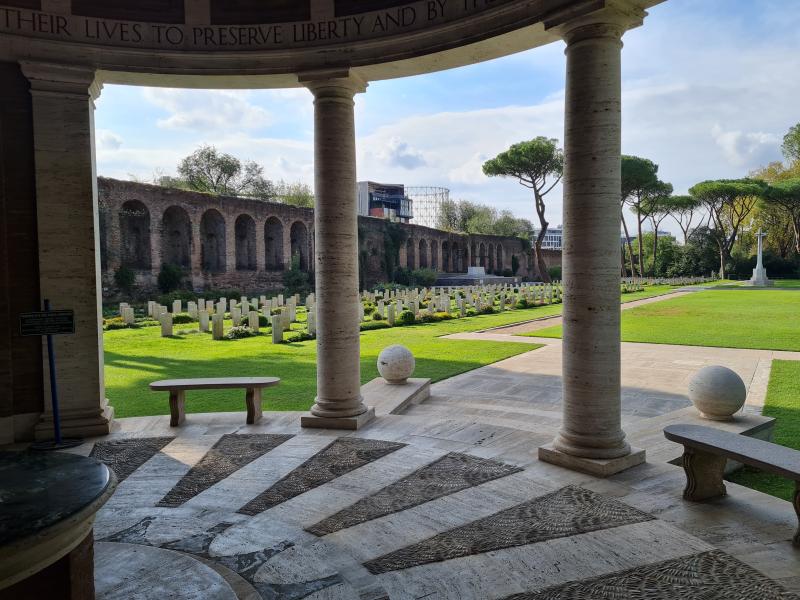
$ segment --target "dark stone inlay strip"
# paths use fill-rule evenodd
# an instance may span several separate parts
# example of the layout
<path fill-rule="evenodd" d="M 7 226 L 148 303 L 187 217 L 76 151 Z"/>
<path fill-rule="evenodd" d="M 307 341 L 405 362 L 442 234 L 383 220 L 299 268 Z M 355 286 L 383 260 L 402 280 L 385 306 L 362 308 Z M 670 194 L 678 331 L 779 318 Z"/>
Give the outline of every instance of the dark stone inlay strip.
<path fill-rule="evenodd" d="M 491 460 L 460 453 L 448 453 L 435 461 L 415 471 L 407 476 L 325 519 L 305 529 L 318 536 L 323 536 L 364 522 L 407 509 L 522 470 L 518 467 Z"/>
<path fill-rule="evenodd" d="M 623 571 L 580 581 L 571 582 L 537 591 L 508 596 L 505 600 L 669 600 L 677 598 L 684 600 L 725 600 L 736 599 L 759 600 L 799 600 L 800 596 L 786 591 L 778 584 L 754 569 L 722 551 L 716 549 L 705 552 L 638 567 Z"/>
<path fill-rule="evenodd" d="M 299 600 L 317 592 L 344 582 L 340 574 L 337 573 L 329 576 L 313 580 L 296 583 L 287 584 L 265 583 L 261 582 L 249 581 L 261 596 L 263 600 Z"/>
<path fill-rule="evenodd" d="M 477 554 L 646 521 L 653 520 L 652 516 L 620 502 L 576 486 L 568 486 L 559 490 L 512 507 L 368 561 L 363 564 L 371 573 L 376 574 Z"/>
<path fill-rule="evenodd" d="M 237 512 L 248 515 L 255 515 L 315 488 L 382 457 L 405 446 L 407 444 L 372 439 L 345 437 L 336 440 L 289 473 L 271 487 L 240 508 Z"/>
<path fill-rule="evenodd" d="M 124 480 L 172 441 L 175 437 L 154 437 L 150 438 L 123 438 L 96 442 L 89 455 L 106 464 L 116 475 L 120 482 Z"/>
<path fill-rule="evenodd" d="M 218 483 L 246 465 L 290 439 L 293 435 L 275 434 L 224 434 L 203 457 L 156 505 L 160 507 L 176 507 Z"/>

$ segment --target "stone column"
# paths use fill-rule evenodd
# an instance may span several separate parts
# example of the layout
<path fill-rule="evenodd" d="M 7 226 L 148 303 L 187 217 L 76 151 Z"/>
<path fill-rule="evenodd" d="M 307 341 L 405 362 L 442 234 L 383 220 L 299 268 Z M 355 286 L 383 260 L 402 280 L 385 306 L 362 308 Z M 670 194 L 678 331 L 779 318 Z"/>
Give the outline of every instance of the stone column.
<path fill-rule="evenodd" d="M 316 203 L 314 219 L 315 249 L 317 337 L 317 397 L 309 415 L 300 418 L 302 426 L 353 429 L 360 427 L 374 416 L 374 410 L 364 405 L 360 391 L 359 293 L 354 95 L 365 90 L 367 84 L 351 73 L 345 72 L 321 76 L 301 76 L 300 81 L 314 94 L 314 158 Z"/>
<path fill-rule="evenodd" d="M 32 96 L 39 255 L 40 297 L 50 299 L 53 309 L 73 309 L 75 314 L 75 334 L 54 336 L 62 429 L 64 436 L 90 436 L 108 434 L 113 412 L 104 396 L 103 354 L 97 183 L 94 150 L 94 100 L 101 91 L 92 69 L 45 63 L 22 62 L 22 70 L 30 82 Z M 44 353 L 45 412 L 35 430 L 38 438 L 52 437 L 52 420 L 47 357 Z"/>
<path fill-rule="evenodd" d="M 609 475 L 644 461 L 644 451 L 632 452 L 621 427 L 620 348 L 620 241 L 619 208 L 621 148 L 621 36 L 637 19 L 613 9 L 607 9 L 561 26 L 560 30 L 567 44 L 564 154 L 564 231 L 563 252 L 564 290 L 562 367 L 563 371 L 563 424 L 553 446 L 540 448 L 540 459 L 601 476 Z"/>

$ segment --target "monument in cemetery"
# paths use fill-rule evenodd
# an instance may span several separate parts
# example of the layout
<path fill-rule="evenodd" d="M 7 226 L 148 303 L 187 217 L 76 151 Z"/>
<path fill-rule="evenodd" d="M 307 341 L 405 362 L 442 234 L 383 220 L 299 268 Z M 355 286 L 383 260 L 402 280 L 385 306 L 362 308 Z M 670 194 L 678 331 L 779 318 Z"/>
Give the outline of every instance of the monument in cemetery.
<path fill-rule="evenodd" d="M 766 270 L 763 264 L 763 240 L 767 234 L 760 229 L 759 230 L 756 235 L 757 239 L 757 263 L 752 276 L 747 285 L 762 287 L 770 287 L 774 286 L 774 282 L 768 279 Z"/>

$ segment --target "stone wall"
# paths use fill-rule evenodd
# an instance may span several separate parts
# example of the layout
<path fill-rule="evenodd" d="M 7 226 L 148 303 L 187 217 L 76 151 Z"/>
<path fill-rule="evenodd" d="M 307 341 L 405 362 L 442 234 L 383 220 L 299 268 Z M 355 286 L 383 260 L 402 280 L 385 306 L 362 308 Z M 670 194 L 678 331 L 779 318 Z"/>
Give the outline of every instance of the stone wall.
<path fill-rule="evenodd" d="M 101 177 L 98 181 L 100 208 L 100 232 L 104 297 L 111 299 L 119 295 L 114 282 L 114 274 L 123 264 L 136 273 L 136 289 L 143 293 L 155 293 L 158 273 L 163 262 L 183 267 L 186 276 L 186 286 L 198 290 L 233 288 L 248 292 L 265 291 L 282 288 L 284 270 L 290 269 L 292 257 L 298 256 L 301 268 L 314 275 L 314 242 L 313 209 L 238 197 L 223 197 Z M 528 242 L 519 238 L 484 235 L 461 235 L 411 224 L 393 224 L 373 217 L 359 217 L 359 242 L 362 286 L 368 286 L 387 280 L 393 266 L 416 268 L 426 267 L 442 273 L 466 272 L 468 266 L 483 265 L 489 273 L 512 269 L 512 257 L 517 256 L 519 264 L 518 276 L 532 278 L 534 269 Z"/>
<path fill-rule="evenodd" d="M 17 64 L 0 62 L 0 186 L 0 391 L 0 445 L 24 438 L 19 431 L 29 432 L 43 408 L 43 387 L 42 340 L 38 337 L 21 337 L 19 329 L 19 313 L 40 310 L 36 198 L 33 153 L 33 130 L 31 96 L 28 82 L 23 76 Z M 69 299 L 53 298 L 53 302 L 63 303 Z"/>

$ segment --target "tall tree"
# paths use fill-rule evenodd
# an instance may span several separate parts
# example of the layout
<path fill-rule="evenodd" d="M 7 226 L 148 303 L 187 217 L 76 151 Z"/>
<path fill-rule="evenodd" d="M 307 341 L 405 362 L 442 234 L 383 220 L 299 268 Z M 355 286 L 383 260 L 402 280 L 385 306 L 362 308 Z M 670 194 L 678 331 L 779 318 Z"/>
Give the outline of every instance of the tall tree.
<path fill-rule="evenodd" d="M 640 240 L 642 236 L 642 226 L 649 216 L 645 209 L 649 198 L 671 193 L 671 186 L 658 180 L 658 165 L 645 158 L 628 155 L 621 155 L 621 215 L 623 228 L 631 259 L 631 272 L 633 276 L 633 252 L 624 215 L 622 208 L 626 205 L 630 206 L 637 219 L 637 236 Z M 638 244 L 638 250 L 639 276 L 643 276 L 644 262 L 643 244 Z M 666 191 L 668 185 L 670 191 Z"/>
<path fill-rule="evenodd" d="M 745 178 L 737 180 L 714 180 L 701 182 L 689 189 L 690 194 L 699 200 L 708 212 L 710 228 L 718 247 L 720 262 L 720 277 L 725 279 L 726 269 L 726 264 L 731 258 L 731 252 L 742 226 L 760 198 L 764 197 L 767 185 L 759 180 Z"/>
<path fill-rule="evenodd" d="M 219 195 L 245 196 L 268 200 L 274 198 L 274 189 L 272 183 L 263 176 L 263 168 L 253 161 L 242 162 L 232 155 L 219 152 L 214 146 L 202 146 L 180 161 L 178 168 L 179 177 L 189 189 Z"/>
<path fill-rule="evenodd" d="M 701 204 L 697 199 L 689 195 L 674 195 L 669 197 L 666 203 L 666 208 L 668 213 L 678 224 L 683 234 L 684 240 L 684 245 L 689 243 L 689 236 L 694 218 L 700 213 Z"/>
<path fill-rule="evenodd" d="M 543 281 L 550 282 L 547 265 L 543 255 L 541 246 L 549 225 L 546 219 L 544 198 L 560 180 L 563 174 L 564 159 L 562 150 L 558 146 L 558 140 L 540 136 L 531 140 L 518 143 L 483 164 L 483 173 L 488 176 L 512 177 L 517 179 L 521 185 L 533 190 L 536 211 L 540 227 L 534 245 L 534 249 L 538 272 Z"/>
<path fill-rule="evenodd" d="M 274 187 L 274 199 L 283 203 L 301 207 L 313 208 L 315 204 L 315 198 L 310 186 L 300 181 L 291 183 L 280 180 Z"/>
<path fill-rule="evenodd" d="M 658 229 L 663 221 L 669 214 L 669 208 L 672 189 L 672 184 L 665 184 L 658 189 L 654 190 L 647 196 L 643 202 L 643 209 L 647 214 L 653 227 L 653 240 L 652 245 L 653 263 L 651 276 L 656 278 L 656 266 L 658 255 Z M 640 243 L 639 246 L 641 252 L 642 244 Z"/>
<path fill-rule="evenodd" d="M 788 133 L 783 137 L 782 151 L 786 159 L 791 162 L 794 161 L 800 161 L 800 122 L 789 129 Z"/>
<path fill-rule="evenodd" d="M 794 232 L 795 244 L 795 251 L 800 255 L 800 178 L 794 178 L 775 182 L 766 190 L 765 200 L 769 204 L 779 207 L 784 214 L 789 218 Z"/>
<path fill-rule="evenodd" d="M 457 232 L 461 231 L 460 213 L 458 204 L 453 200 L 448 199 L 441 202 L 437 222 L 437 227 L 442 230 L 446 231 Z"/>

